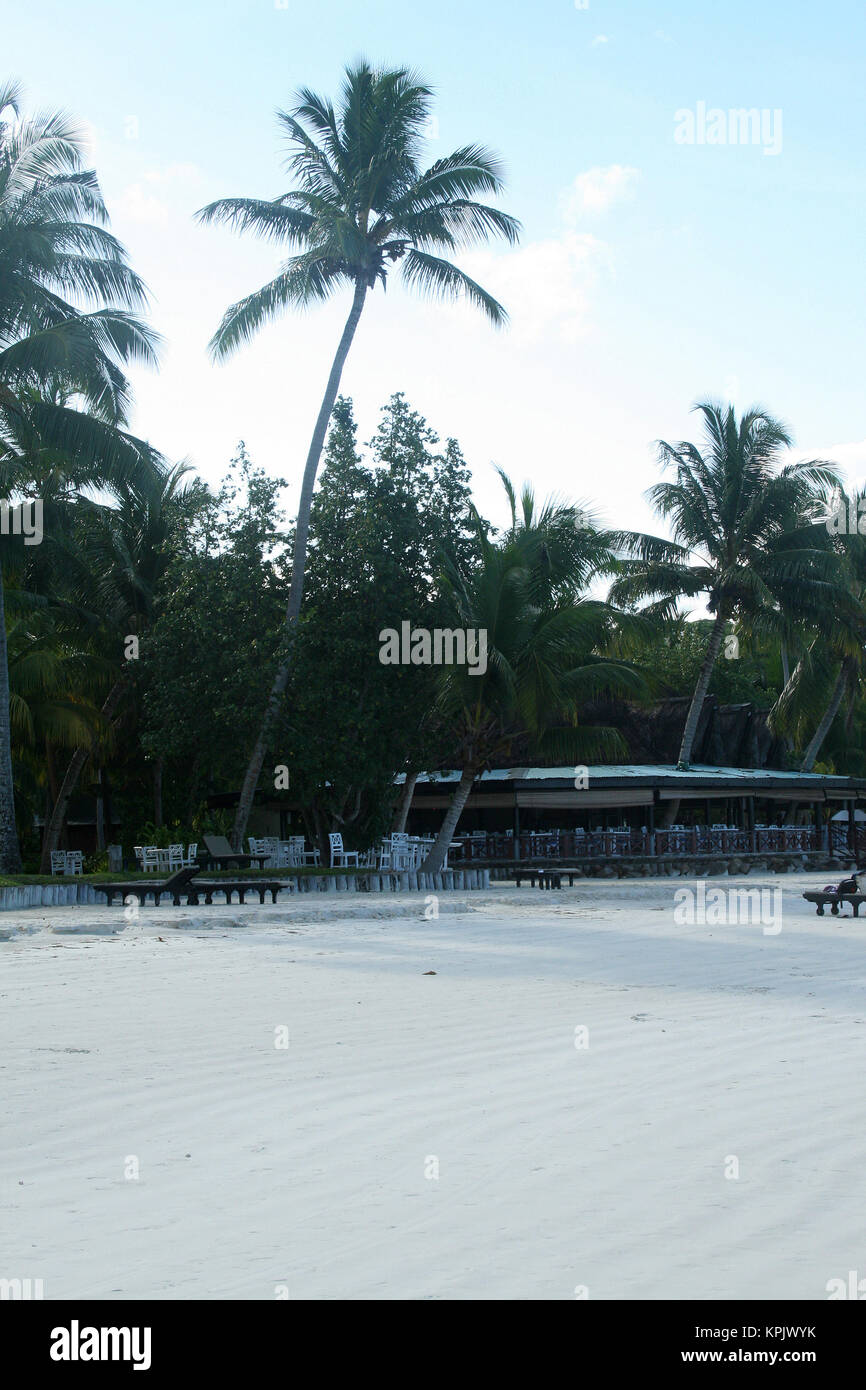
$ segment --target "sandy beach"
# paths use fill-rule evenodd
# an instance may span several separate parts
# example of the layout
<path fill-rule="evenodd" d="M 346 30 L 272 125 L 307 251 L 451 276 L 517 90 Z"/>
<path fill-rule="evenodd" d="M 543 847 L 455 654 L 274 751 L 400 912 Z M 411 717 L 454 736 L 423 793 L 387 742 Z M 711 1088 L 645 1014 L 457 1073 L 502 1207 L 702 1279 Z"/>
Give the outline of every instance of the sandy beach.
<path fill-rule="evenodd" d="M 43 1279 L 45 1298 L 160 1299 L 827 1299 L 827 1282 L 866 1268 L 862 1213 L 866 1199 L 866 1090 L 861 1077 L 866 1040 L 866 922 L 817 916 L 800 893 L 827 880 L 827 874 L 704 880 L 707 889 L 780 888 L 780 931 L 738 922 L 687 925 L 675 920 L 675 893 L 689 880 L 587 881 L 558 893 L 496 884 L 489 892 L 439 897 L 439 918 L 426 921 L 423 896 L 289 901 L 274 907 L 148 910 L 128 924 L 120 908 L 73 908 L 2 914 L 0 927 L 0 1033 L 4 1121 L 0 1138 L 2 1277 Z"/>

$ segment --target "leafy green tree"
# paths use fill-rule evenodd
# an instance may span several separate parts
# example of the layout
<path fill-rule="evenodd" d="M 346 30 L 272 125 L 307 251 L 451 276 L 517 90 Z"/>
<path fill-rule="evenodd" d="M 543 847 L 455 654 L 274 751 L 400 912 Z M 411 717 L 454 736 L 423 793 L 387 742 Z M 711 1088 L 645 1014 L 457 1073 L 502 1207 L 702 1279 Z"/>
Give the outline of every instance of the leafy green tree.
<path fill-rule="evenodd" d="M 469 556 L 474 528 L 466 464 L 454 439 L 441 444 L 424 419 L 397 393 L 386 405 L 366 458 L 359 452 L 350 401 L 340 400 L 335 407 L 320 484 L 312 509 L 306 610 L 297 635 L 289 692 L 275 756 L 292 767 L 292 789 L 306 807 L 309 832 L 327 854 L 327 832 L 338 828 L 361 848 L 373 842 L 394 819 L 395 774 L 436 764 L 442 754 L 442 730 L 435 719 L 436 675 L 430 666 L 381 664 L 381 633 L 406 621 L 414 628 L 434 628 L 445 622 L 449 614 L 435 586 L 446 549 Z"/>
<path fill-rule="evenodd" d="M 498 326 L 507 318 L 503 306 L 448 258 L 459 248 L 499 236 L 514 244 L 520 227 L 514 218 L 478 198 L 499 193 L 504 185 L 498 160 L 480 145 L 465 145 L 424 170 L 420 162 L 423 135 L 430 115 L 432 91 L 407 69 L 375 69 L 363 61 L 347 69 L 338 106 L 306 88 L 299 93 L 296 109 L 277 116 L 292 151 L 287 162 L 297 187 L 273 200 L 227 197 L 201 210 L 200 220 L 225 223 L 297 249 L 272 281 L 228 309 L 211 344 L 216 358 L 227 356 L 283 311 L 322 302 L 343 286 L 352 290 L 351 308 L 332 364 L 307 455 L 294 534 L 293 568 L 285 621 L 290 635 L 301 612 L 310 520 L 316 474 L 343 368 L 368 294 L 378 284 L 385 286 L 392 268 L 399 266 L 405 284 L 431 296 L 466 298 Z M 279 666 L 245 776 L 234 829 L 235 843 L 242 841 L 268 742 L 289 679 L 290 642 Z"/>
<path fill-rule="evenodd" d="M 142 711 L 141 736 L 143 751 L 155 766 L 161 759 L 165 768 L 166 817 L 190 823 L 200 802 L 210 793 L 236 789 L 243 772 L 246 746 L 255 733 L 258 709 L 268 693 L 269 673 L 279 656 L 285 578 L 285 541 L 278 499 L 283 480 L 270 478 L 253 464 L 242 442 L 221 488 L 214 494 L 200 484 L 170 563 L 156 591 L 156 619 L 141 642 L 141 659 L 136 668 Z"/>

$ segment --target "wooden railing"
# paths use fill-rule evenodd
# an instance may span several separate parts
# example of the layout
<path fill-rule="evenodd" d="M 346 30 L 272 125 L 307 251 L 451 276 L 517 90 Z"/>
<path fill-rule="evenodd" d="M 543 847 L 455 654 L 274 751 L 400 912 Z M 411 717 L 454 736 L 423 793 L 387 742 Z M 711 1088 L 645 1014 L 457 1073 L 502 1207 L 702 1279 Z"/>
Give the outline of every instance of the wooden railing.
<path fill-rule="evenodd" d="M 449 862 L 599 858 L 681 855 L 733 855 L 753 853 L 804 853 L 826 847 L 820 843 L 815 826 L 762 826 L 751 830 L 730 827 L 696 826 L 659 828 L 652 834 L 644 829 L 581 830 L 521 833 L 518 837 L 500 832 L 480 833 L 457 838 L 457 846 L 450 851 Z M 831 826 L 834 851 L 848 854 L 847 824 Z M 866 862 L 866 829 L 858 827 L 858 862 Z"/>

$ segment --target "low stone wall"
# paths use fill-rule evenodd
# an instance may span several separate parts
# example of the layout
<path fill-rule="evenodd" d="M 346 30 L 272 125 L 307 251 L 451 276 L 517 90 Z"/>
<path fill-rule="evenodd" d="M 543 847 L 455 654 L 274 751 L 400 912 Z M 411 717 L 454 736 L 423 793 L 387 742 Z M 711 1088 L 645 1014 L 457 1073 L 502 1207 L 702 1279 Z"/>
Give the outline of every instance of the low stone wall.
<path fill-rule="evenodd" d="M 490 888 L 490 869 L 443 870 L 433 875 L 416 872 L 373 872 L 354 875 L 303 875 L 276 879 L 285 887 L 280 890 L 292 895 L 304 893 L 369 892 L 404 892 L 437 893 L 453 891 L 471 891 Z M 106 895 L 90 884 L 60 881 L 53 884 L 0 887 L 0 911 L 12 911 L 38 907 L 106 904 Z M 146 880 L 142 880 L 142 889 L 146 888 Z"/>

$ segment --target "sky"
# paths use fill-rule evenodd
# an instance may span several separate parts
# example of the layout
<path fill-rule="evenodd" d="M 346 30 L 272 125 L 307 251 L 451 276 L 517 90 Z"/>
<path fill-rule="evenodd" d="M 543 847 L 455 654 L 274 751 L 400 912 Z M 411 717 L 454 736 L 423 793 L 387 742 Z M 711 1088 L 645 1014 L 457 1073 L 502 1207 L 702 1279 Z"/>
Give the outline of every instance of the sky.
<path fill-rule="evenodd" d="M 473 471 L 476 501 L 494 522 L 505 519 L 494 463 L 546 495 L 587 502 L 611 526 L 659 530 L 643 494 L 659 476 L 654 440 L 696 438 L 693 402 L 708 397 L 764 406 L 791 426 L 798 457 L 833 457 L 854 483 L 865 479 L 863 229 L 866 115 L 862 92 L 866 15 L 862 0 L 828 0 L 821 6 L 777 0 L 658 0 L 467 0 L 315 0 L 124 0 L 5 7 L 2 71 L 23 81 L 30 107 L 70 110 L 84 125 L 116 233 L 153 293 L 150 320 L 166 340 L 159 372 L 136 371 L 133 428 L 173 460 L 184 458 L 216 483 L 242 438 L 255 463 L 288 481 L 287 508 L 293 512 L 312 426 L 349 303 L 347 292 L 326 306 L 280 319 L 227 364 L 212 365 L 206 346 L 226 306 L 273 277 L 280 249 L 193 221 L 195 210 L 222 195 L 272 197 L 290 188 L 275 118 L 302 84 L 336 97 L 343 67 L 361 54 L 377 64 L 414 66 L 436 90 L 435 115 L 427 142 L 430 163 L 464 143 L 482 142 L 502 155 L 508 184 L 500 204 L 524 224 L 520 246 L 475 249 L 454 258 L 506 304 L 511 323 L 498 333 L 468 307 L 429 304 L 393 284 L 369 297 L 343 378 L 364 441 L 373 434 L 382 403 L 399 390 L 442 437 L 456 436 Z M 742 108 L 760 113 L 754 127 L 728 115 Z"/>

